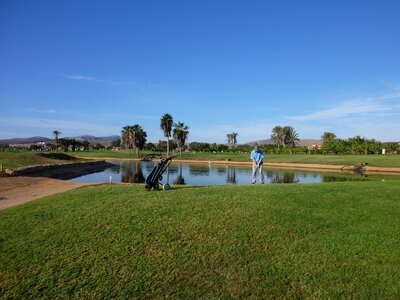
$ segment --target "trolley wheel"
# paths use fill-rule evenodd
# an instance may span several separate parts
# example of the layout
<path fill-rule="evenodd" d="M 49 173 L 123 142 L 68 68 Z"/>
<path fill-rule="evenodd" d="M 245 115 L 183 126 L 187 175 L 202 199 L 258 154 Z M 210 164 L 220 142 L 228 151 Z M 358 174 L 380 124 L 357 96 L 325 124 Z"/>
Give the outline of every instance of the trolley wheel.
<path fill-rule="evenodd" d="M 145 190 L 148 191 L 152 190 L 151 189 L 151 187 L 147 186 L 145 186 Z"/>
<path fill-rule="evenodd" d="M 159 185 L 157 183 L 154 187 L 154 190 L 158 190 L 159 189 Z"/>
<path fill-rule="evenodd" d="M 164 184 L 163 187 L 164 190 L 170 190 L 170 185 L 167 183 L 168 184 Z"/>

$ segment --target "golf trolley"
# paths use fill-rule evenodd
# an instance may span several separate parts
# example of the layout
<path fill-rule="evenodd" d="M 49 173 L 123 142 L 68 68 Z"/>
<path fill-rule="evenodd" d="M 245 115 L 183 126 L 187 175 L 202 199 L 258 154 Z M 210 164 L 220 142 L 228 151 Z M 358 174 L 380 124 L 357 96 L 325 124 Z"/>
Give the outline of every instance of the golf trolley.
<path fill-rule="evenodd" d="M 172 161 L 172 157 L 168 157 L 164 159 L 161 159 L 159 163 L 157 163 L 151 172 L 147 177 L 145 183 L 145 188 L 148 192 L 152 189 L 156 189 L 155 190 L 159 189 L 159 185 L 162 185 L 163 190 L 169 190 L 171 186 L 167 183 L 163 185 L 160 181 L 163 179 L 162 175 L 166 170 L 168 168 Z"/>

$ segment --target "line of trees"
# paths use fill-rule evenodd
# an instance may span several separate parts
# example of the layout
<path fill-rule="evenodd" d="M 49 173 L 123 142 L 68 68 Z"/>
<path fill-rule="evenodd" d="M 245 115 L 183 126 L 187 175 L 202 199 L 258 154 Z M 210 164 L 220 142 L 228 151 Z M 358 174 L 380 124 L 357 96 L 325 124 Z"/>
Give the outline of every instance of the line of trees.
<path fill-rule="evenodd" d="M 178 147 L 181 155 L 186 143 L 186 141 L 189 135 L 189 127 L 182 122 L 178 121 L 177 123 L 174 123 L 172 115 L 166 113 L 161 117 L 160 122 L 160 128 L 163 134 L 167 139 L 166 144 L 167 158 L 170 154 L 170 144 L 173 143 L 173 145 Z M 140 125 L 136 124 L 132 126 L 126 126 L 122 128 L 121 135 L 121 146 L 126 149 L 135 149 L 138 157 L 140 156 L 140 151 L 142 151 L 145 147 L 149 150 L 158 150 L 156 145 L 149 143 L 146 145 L 147 138 L 147 134 Z M 160 141 L 160 146 L 163 143 Z M 172 137 L 172 141 L 169 139 Z"/>
<path fill-rule="evenodd" d="M 76 151 L 76 149 L 83 150 L 98 150 L 105 149 L 106 147 L 98 142 L 96 145 L 90 144 L 87 140 L 81 141 L 75 139 L 71 139 L 63 138 L 58 140 L 55 146 L 57 150 L 60 147 L 66 152 L 70 150 L 72 151 Z"/>
<path fill-rule="evenodd" d="M 169 156 L 170 148 L 174 149 L 178 148 L 181 156 L 183 151 L 188 149 L 192 151 L 207 152 L 250 152 L 253 146 L 247 145 L 237 145 L 237 139 L 238 133 L 233 132 L 226 135 L 227 139 L 227 144 L 193 142 L 188 145 L 186 143 L 189 133 L 189 127 L 182 122 L 174 123 L 173 118 L 170 114 L 164 114 L 160 120 L 160 128 L 167 140 L 157 142 L 159 144 L 147 143 L 147 134 L 142 127 L 138 124 L 123 127 L 121 133 L 121 139 L 117 141 L 112 142 L 112 147 L 121 147 L 128 150 L 135 149 L 138 157 L 142 150 L 146 150 L 162 152 L 166 151 Z M 368 139 L 361 136 L 357 136 L 346 139 L 340 139 L 332 132 L 324 132 L 321 137 L 323 145 L 312 148 L 303 146 L 298 146 L 300 140 L 297 131 L 291 126 L 282 126 L 278 125 L 272 129 L 271 138 L 272 144 L 261 147 L 268 152 L 277 154 L 282 153 L 288 153 L 292 154 L 299 153 L 344 154 L 374 154 L 381 153 L 381 149 L 385 149 L 387 154 L 400 154 L 400 143 L 383 143 L 373 139 Z M 105 148 L 102 144 L 92 145 L 86 141 L 80 141 L 73 139 L 59 139 L 60 132 L 56 130 L 52 132 L 55 139 L 55 149 L 62 147 L 64 151 L 79 149 L 87 150 L 92 149 L 102 149 Z M 3 145 L 4 148 L 9 145 Z"/>
<path fill-rule="evenodd" d="M 343 154 L 377 154 L 381 153 L 382 149 L 385 149 L 386 153 L 396 154 L 400 154 L 400 144 L 393 142 L 381 142 L 374 139 L 368 139 L 359 135 L 351 138 L 345 139 L 336 138 L 335 134 L 326 132 L 322 135 L 323 143 L 321 149 L 322 153 Z"/>

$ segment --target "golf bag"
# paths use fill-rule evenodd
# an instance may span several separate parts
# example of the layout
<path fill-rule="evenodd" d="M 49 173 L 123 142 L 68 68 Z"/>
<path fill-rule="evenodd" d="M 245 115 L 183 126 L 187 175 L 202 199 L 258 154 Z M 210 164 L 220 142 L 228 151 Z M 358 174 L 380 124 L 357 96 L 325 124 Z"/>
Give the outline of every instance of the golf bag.
<path fill-rule="evenodd" d="M 172 162 L 172 157 L 168 157 L 164 159 L 161 159 L 159 163 L 157 163 L 149 175 L 147 176 L 145 184 L 145 188 L 148 192 L 152 189 L 158 190 L 160 183 L 165 191 L 170 189 L 170 185 L 168 183 L 164 184 L 161 183 L 162 178 L 163 179 L 162 175 Z"/>

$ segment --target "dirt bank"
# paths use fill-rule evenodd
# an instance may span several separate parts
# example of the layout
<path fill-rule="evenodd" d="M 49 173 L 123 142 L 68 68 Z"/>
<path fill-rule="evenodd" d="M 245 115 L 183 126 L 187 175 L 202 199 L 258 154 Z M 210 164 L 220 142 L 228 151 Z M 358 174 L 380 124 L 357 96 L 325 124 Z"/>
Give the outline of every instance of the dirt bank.
<path fill-rule="evenodd" d="M 53 164 L 34 166 L 23 167 L 11 170 L 7 169 L 6 172 L 9 176 L 22 176 L 41 177 L 45 177 L 59 179 L 69 179 L 88 174 L 95 172 L 99 172 L 115 165 L 103 160 L 101 161 L 94 161 L 73 163 Z"/>
<path fill-rule="evenodd" d="M 40 198 L 54 194 L 67 191 L 81 187 L 101 184 L 103 183 L 80 183 L 40 177 L 27 177 L 19 176 L 17 177 L 6 177 L 0 178 L 0 209 L 3 209 L 17 205 Z"/>

